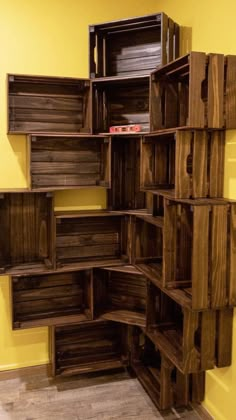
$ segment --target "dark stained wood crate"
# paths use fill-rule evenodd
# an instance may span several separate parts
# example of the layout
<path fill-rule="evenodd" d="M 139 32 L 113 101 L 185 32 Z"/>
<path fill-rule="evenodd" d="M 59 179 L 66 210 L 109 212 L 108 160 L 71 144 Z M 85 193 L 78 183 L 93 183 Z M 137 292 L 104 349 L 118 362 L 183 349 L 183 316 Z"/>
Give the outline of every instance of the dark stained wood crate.
<path fill-rule="evenodd" d="M 138 74 L 147 74 L 157 66 L 164 64 L 178 57 L 179 51 L 179 25 L 177 24 L 164 13 L 158 13 L 156 14 L 110 22 L 89 26 L 90 68 L 90 77 L 120 76 Z"/>
<path fill-rule="evenodd" d="M 142 209 L 146 207 L 146 200 L 145 193 L 140 191 L 140 136 L 113 136 L 111 146 L 111 189 L 107 189 L 108 207 L 111 210 L 119 210 Z"/>
<path fill-rule="evenodd" d="M 91 128 L 91 124 L 90 120 L 91 116 L 90 85 L 90 81 L 86 79 L 22 75 L 10 75 L 8 77 L 8 132 L 13 134 L 16 133 L 21 133 L 25 134 L 39 132 L 90 132 Z"/>
<path fill-rule="evenodd" d="M 1 232 L 0 239 L 0 274 L 15 274 L 28 272 L 32 270 L 37 271 L 41 271 L 47 268 L 52 268 L 53 264 L 53 249 L 52 240 L 53 218 L 53 199 L 51 193 L 0 193 L 0 228 Z"/>
<path fill-rule="evenodd" d="M 217 309 L 235 306 L 236 299 L 235 284 L 235 221 L 236 203 L 223 199 L 174 199 L 172 194 L 163 191 L 164 198 L 159 195 L 154 195 L 153 206 L 154 217 L 149 216 L 150 224 L 155 222 L 163 225 L 163 252 L 162 259 L 155 261 L 150 258 L 152 254 L 146 252 L 146 260 L 139 262 L 136 256 L 137 267 L 151 280 L 158 286 L 170 289 L 169 294 L 174 299 L 180 300 L 183 305 L 194 310 Z M 141 218 L 141 215 L 136 215 L 136 218 Z"/>
<path fill-rule="evenodd" d="M 104 187 L 109 188 L 111 181 L 111 137 L 82 135 L 69 135 L 63 134 L 59 135 L 45 134 L 29 135 L 29 161 L 30 165 L 29 169 L 30 183 L 31 189 L 36 190 L 80 188 L 83 187 Z"/>
<path fill-rule="evenodd" d="M 13 321 L 13 329 L 26 328 L 70 323 L 83 321 L 92 319 L 92 270 L 80 270 L 82 271 L 60 273 L 56 272 L 37 275 L 22 275 L 12 277 L 12 299 Z"/>
<path fill-rule="evenodd" d="M 207 310 L 200 312 L 192 311 L 183 307 L 168 296 L 151 282 L 149 282 L 148 287 L 147 310 L 147 335 L 157 348 L 183 373 L 193 373 L 214 368 L 216 356 L 215 348 L 216 342 L 216 311 L 211 310 Z"/>
<path fill-rule="evenodd" d="M 56 212 L 56 259 L 57 267 L 79 267 L 85 264 L 89 265 L 93 267 L 95 262 L 102 266 L 123 264 L 129 262 L 129 231 L 128 229 L 129 217 L 116 212 L 100 211 L 91 211 L 85 212 L 74 211 L 70 212 Z"/>
<path fill-rule="evenodd" d="M 235 114 L 236 108 L 236 90 L 234 81 L 234 77 L 236 66 L 236 56 L 228 56 L 226 57 L 222 54 L 207 54 L 203 52 L 192 52 L 154 71 L 151 75 L 150 109 L 151 119 L 151 131 L 167 128 L 180 127 L 187 126 L 193 128 L 202 128 L 206 127 L 211 128 L 236 128 L 236 122 Z"/>
<path fill-rule="evenodd" d="M 128 335 L 127 326 L 112 322 L 98 320 L 100 321 L 85 322 L 80 324 L 52 327 L 51 334 L 51 346 L 53 374 L 56 376 L 68 376 L 111 369 L 121 368 L 129 364 L 128 339 Z"/>
<path fill-rule="evenodd" d="M 159 410 L 164 410 L 187 405 L 192 402 L 199 402 L 203 401 L 205 392 L 205 372 L 199 372 L 191 374 L 184 374 L 178 370 L 170 360 L 165 357 L 163 353 L 156 349 L 154 344 L 139 328 L 133 328 L 132 335 L 131 360 L 131 366 L 146 391 Z"/>
<path fill-rule="evenodd" d="M 225 137 L 225 132 L 216 130 L 212 131 L 202 130 L 171 130 L 171 129 L 145 135 L 141 140 L 140 184 L 141 190 L 150 190 L 169 189 L 173 190 L 175 198 L 180 198 L 219 197 L 223 197 L 224 163 Z"/>
<path fill-rule="evenodd" d="M 93 119 L 92 126 L 94 134 L 101 133 L 108 133 L 111 126 L 116 126 L 133 124 L 137 124 L 141 126 L 141 131 L 144 132 L 149 131 L 150 126 L 149 119 L 149 77 L 145 76 L 138 76 L 134 77 L 121 77 L 117 78 L 107 77 L 91 80 L 92 92 L 92 117 Z"/>
<path fill-rule="evenodd" d="M 142 327 L 146 327 L 146 306 L 147 284 L 146 278 L 134 267 L 128 264 L 127 266 L 100 268 L 94 270 L 94 311 L 95 317 L 100 317 L 104 319 L 110 320 L 132 325 L 137 325 Z"/>

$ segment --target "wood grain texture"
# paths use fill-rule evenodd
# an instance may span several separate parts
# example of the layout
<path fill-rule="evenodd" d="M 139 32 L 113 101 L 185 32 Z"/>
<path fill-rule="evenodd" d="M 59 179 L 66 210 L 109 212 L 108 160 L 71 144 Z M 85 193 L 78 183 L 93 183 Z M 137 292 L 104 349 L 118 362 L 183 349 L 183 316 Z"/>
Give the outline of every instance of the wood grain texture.
<path fill-rule="evenodd" d="M 175 420 L 181 416 L 195 420 L 199 419 L 197 412 L 189 406 L 172 409 L 172 408 L 162 413 L 158 411 L 136 378 L 132 378 L 125 372 L 119 372 L 91 374 L 86 374 L 70 378 L 62 377 L 53 378 L 45 373 L 43 367 L 29 367 L 27 373 L 25 369 L 20 369 L 16 372 L 8 371 L 7 374 L 14 373 L 13 377 L 0 381 L 0 393 L 1 397 L 0 410 L 0 414 L 2 418 L 12 417 L 17 419 L 26 420 L 30 418 L 45 420 L 49 418 L 53 420 L 62 420 L 66 418 L 74 419 L 78 418 L 78 414 L 84 420 L 100 420 L 105 417 L 112 418 L 130 420 L 134 418 L 138 420 L 156 420 L 158 419 Z M 210 417 L 201 417 L 208 419 Z"/>
<path fill-rule="evenodd" d="M 90 297 L 91 293 L 91 270 L 82 270 L 78 272 L 66 273 L 56 273 L 44 275 L 30 276 L 16 276 L 12 278 L 12 297 L 13 319 L 13 329 L 37 326 L 55 325 L 59 323 L 69 323 L 81 320 L 91 319 L 92 310 Z"/>
<path fill-rule="evenodd" d="M 8 123 L 8 129 L 10 133 L 18 133 L 47 132 L 89 132 L 90 128 L 89 122 L 88 111 L 90 107 L 89 98 L 89 88 L 90 84 L 88 79 L 57 78 L 20 75 L 8 75 L 8 101 L 9 107 L 8 114 L 9 118 Z"/>
<path fill-rule="evenodd" d="M 50 244 L 52 239 L 51 233 L 52 223 L 52 196 L 42 193 L 5 193 L 0 200 L 1 212 L 0 220 L 1 222 L 1 228 L 5 234 L 4 238 L 2 237 L 1 245 L 3 249 L 0 251 L 2 271 L 7 273 L 14 269 L 15 272 L 23 268 L 27 273 L 27 269 L 35 265 L 47 265 L 52 266 L 53 258 Z"/>
<path fill-rule="evenodd" d="M 96 187 L 102 185 L 108 187 L 110 186 L 110 138 L 94 136 L 89 137 L 77 136 L 55 136 L 57 135 L 46 136 L 34 135 L 29 137 L 30 147 L 29 155 L 30 167 L 31 189 L 41 189 L 46 188 L 50 189 L 65 188 L 77 188 L 87 186 Z"/>

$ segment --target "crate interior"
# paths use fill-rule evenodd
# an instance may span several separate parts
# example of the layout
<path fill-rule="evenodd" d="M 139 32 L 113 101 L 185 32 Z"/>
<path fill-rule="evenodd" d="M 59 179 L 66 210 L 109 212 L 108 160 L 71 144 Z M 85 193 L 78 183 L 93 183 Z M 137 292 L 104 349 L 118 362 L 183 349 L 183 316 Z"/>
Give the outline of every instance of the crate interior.
<path fill-rule="evenodd" d="M 151 130 L 154 131 L 163 128 L 179 127 L 191 125 L 193 123 L 189 120 L 190 102 L 190 97 L 194 92 L 190 91 L 190 71 L 193 78 L 192 84 L 196 82 L 195 72 L 199 69 L 190 67 L 190 62 L 191 55 L 186 55 L 159 69 L 152 74 L 151 83 Z M 202 128 L 207 126 L 208 87 L 208 72 L 207 59 L 205 59 L 205 72 L 204 79 L 201 84 L 201 89 L 199 99 L 199 105 L 203 106 L 205 110 L 205 120 L 203 123 Z M 194 53 L 198 55 L 202 53 Z M 197 67 L 196 63 L 193 64 Z"/>
<path fill-rule="evenodd" d="M 132 266 L 124 266 L 105 269 L 97 269 L 94 273 L 94 292 L 95 312 L 103 318 L 125 323 L 137 325 L 145 327 L 146 323 L 146 278 Z"/>
<path fill-rule="evenodd" d="M 134 124 L 140 125 L 142 132 L 149 131 L 149 78 L 145 77 L 139 78 L 132 78 L 113 80 L 114 79 L 107 80 L 103 79 L 92 81 L 93 91 L 93 129 L 94 133 L 108 133 L 111 126 L 116 126 Z"/>
<path fill-rule="evenodd" d="M 162 275 L 163 247 L 163 217 L 154 217 L 147 215 L 140 215 L 135 218 L 135 235 L 134 252 L 134 256 L 135 264 L 140 265 L 144 265 L 148 267 L 148 268 L 159 281 Z"/>
<path fill-rule="evenodd" d="M 0 225 L 1 229 L 0 242 L 0 263 L 1 271 L 8 273 L 23 272 L 32 269 L 41 269 L 52 266 L 51 238 L 52 210 L 52 196 L 42 193 L 7 193 L 0 196 Z"/>
<path fill-rule="evenodd" d="M 13 277 L 12 282 L 13 318 L 13 328 L 20 328 L 43 325 L 54 325 L 60 323 L 82 321 L 91 318 L 91 271 L 87 270 L 75 272 L 46 274 L 45 275 Z"/>
<path fill-rule="evenodd" d="M 189 361 L 184 358 L 193 358 L 193 366 L 194 372 L 199 364 L 199 360 L 201 345 L 201 314 L 192 316 L 190 311 L 184 311 L 181 305 L 173 300 L 163 292 L 153 285 L 150 285 L 148 295 L 148 304 L 151 312 L 148 315 L 148 323 L 147 325 L 149 338 L 161 349 L 165 351 L 166 356 L 168 356 L 178 368 L 182 369 L 185 363 Z M 187 328 L 183 326 L 186 321 L 185 317 L 189 316 L 198 319 L 198 326 L 191 325 L 190 318 L 188 328 L 192 328 L 195 329 L 191 352 L 190 350 L 188 341 L 193 333 L 192 330 L 188 335 Z"/>
<path fill-rule="evenodd" d="M 150 73 L 156 67 L 161 64 L 162 55 L 161 54 L 161 28 L 159 24 L 155 26 L 139 29 L 133 29 L 129 31 L 121 32 L 111 32 L 107 34 L 106 41 L 106 76 L 119 76 Z"/>
<path fill-rule="evenodd" d="M 141 151 L 141 188 L 148 189 L 174 189 L 175 185 L 175 159 L 176 149 L 175 134 L 173 133 L 168 134 L 146 137 L 142 140 Z M 187 170 L 191 170 L 190 166 Z"/>
<path fill-rule="evenodd" d="M 103 137 L 73 136 L 32 135 L 30 139 L 31 148 L 30 153 L 31 189 L 39 189 L 48 188 L 59 189 L 84 187 L 109 186 L 110 160 L 110 140 Z"/>
<path fill-rule="evenodd" d="M 116 262 L 120 262 L 123 258 L 126 259 L 126 225 L 125 218 L 118 215 L 97 214 L 86 213 L 81 215 L 79 212 L 73 212 L 59 213 L 56 213 L 56 253 L 57 265 L 69 265 L 74 263 L 87 262 L 92 265 L 93 262 L 100 261 L 106 265 L 106 262 L 110 260 Z"/>
<path fill-rule="evenodd" d="M 86 79 L 59 78 L 21 75 L 8 75 L 8 87 L 9 125 L 8 129 L 10 133 L 56 132 L 90 132 L 89 127 L 89 100 L 90 82 Z"/>
<path fill-rule="evenodd" d="M 113 210 L 124 210 L 145 208 L 145 193 L 140 191 L 140 136 L 115 136 L 112 138 L 111 155 L 112 153 L 111 162 L 112 160 L 111 169 L 112 173 L 111 180 L 111 189 L 107 190 L 108 198 L 108 206 Z"/>
<path fill-rule="evenodd" d="M 104 321 L 84 323 L 78 325 L 72 325 L 57 327 L 55 329 L 55 339 L 54 343 L 55 353 L 55 369 L 56 375 L 70 375 L 123 367 L 121 366 L 127 362 L 126 356 L 125 330 L 121 324 Z"/>

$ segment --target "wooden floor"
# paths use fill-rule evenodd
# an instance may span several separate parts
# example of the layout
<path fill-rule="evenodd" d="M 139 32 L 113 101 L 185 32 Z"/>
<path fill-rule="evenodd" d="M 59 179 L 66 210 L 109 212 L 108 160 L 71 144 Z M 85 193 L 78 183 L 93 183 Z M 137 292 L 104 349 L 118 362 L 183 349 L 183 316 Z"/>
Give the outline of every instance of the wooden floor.
<path fill-rule="evenodd" d="M 108 420 L 112 419 L 133 420 L 146 420 L 165 419 L 172 420 L 182 418 L 192 420 L 199 420 L 199 418 L 205 418 L 190 408 L 189 409 L 173 410 L 160 414 L 151 401 L 136 378 L 131 378 L 128 374 L 123 372 L 115 373 L 110 374 L 95 374 L 65 379 L 56 379 L 48 378 L 46 374 L 39 373 L 6 380 L 0 380 L 0 420 Z"/>

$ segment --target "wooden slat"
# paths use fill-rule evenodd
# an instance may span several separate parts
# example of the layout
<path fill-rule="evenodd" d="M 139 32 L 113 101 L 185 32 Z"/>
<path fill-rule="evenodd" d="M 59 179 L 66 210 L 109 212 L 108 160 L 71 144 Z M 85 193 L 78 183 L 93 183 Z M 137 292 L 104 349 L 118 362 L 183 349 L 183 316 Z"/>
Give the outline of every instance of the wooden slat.
<path fill-rule="evenodd" d="M 194 206 L 193 219 L 193 238 L 192 261 L 192 289 L 194 292 L 192 297 L 192 301 L 193 309 L 203 309 L 208 307 L 208 281 L 209 259 L 209 210 L 210 210 L 209 206 Z M 201 230 L 199 230 L 199 226 L 203 226 Z"/>
<path fill-rule="evenodd" d="M 193 180 L 192 181 L 192 198 L 206 197 L 208 193 L 207 175 L 208 147 L 208 133 L 205 131 L 194 131 L 193 148 L 192 176 Z"/>
<path fill-rule="evenodd" d="M 209 197 L 223 197 L 224 172 L 224 168 L 225 146 L 225 132 L 216 130 L 211 133 L 210 165 L 209 184 Z"/>
<path fill-rule="evenodd" d="M 211 251 L 210 287 L 211 291 L 211 308 L 219 308 L 227 306 L 228 302 L 228 290 L 227 267 L 227 222 L 228 210 L 227 205 L 223 206 L 212 206 L 212 220 L 211 227 L 212 231 L 211 244 L 212 242 Z"/>
<path fill-rule="evenodd" d="M 190 177 L 187 171 L 187 161 L 188 157 L 191 153 L 192 132 L 188 131 L 177 131 L 176 136 L 176 141 L 175 164 L 175 187 L 176 197 L 186 198 L 190 196 L 192 191 L 191 188 L 192 187 Z"/>
<path fill-rule="evenodd" d="M 183 326 L 183 368 L 183 372 L 188 373 L 198 371 L 200 368 L 199 352 L 195 345 L 195 333 L 198 327 L 199 319 L 199 315 L 197 312 L 193 312 L 184 309 L 183 311 L 184 315 Z"/>
<path fill-rule="evenodd" d="M 228 308 L 226 309 L 222 309 L 217 311 L 216 338 L 216 367 L 223 367 L 230 366 L 232 361 L 232 345 L 233 323 L 233 308 Z"/>
<path fill-rule="evenodd" d="M 165 200 L 164 211 L 164 219 L 163 242 L 163 286 L 167 286 L 169 282 L 175 281 L 176 277 L 176 249 L 177 243 L 176 244 L 177 237 L 176 239 L 177 223 L 177 208 L 173 205 L 169 205 Z"/>
<path fill-rule="evenodd" d="M 208 75 L 208 107 L 207 111 L 208 117 L 208 127 L 215 128 L 220 128 L 224 127 L 224 54 L 209 54 Z"/>
<path fill-rule="evenodd" d="M 205 79 L 206 54 L 198 52 L 192 52 L 189 59 L 190 61 L 189 91 L 189 117 L 188 124 L 190 127 L 194 127 L 205 128 L 205 113 L 204 104 L 202 100 L 202 83 Z"/>
<path fill-rule="evenodd" d="M 200 356 L 201 360 L 201 370 L 206 370 L 214 368 L 215 362 L 215 349 L 216 327 L 216 311 L 203 311 L 201 315 L 201 352 Z"/>

